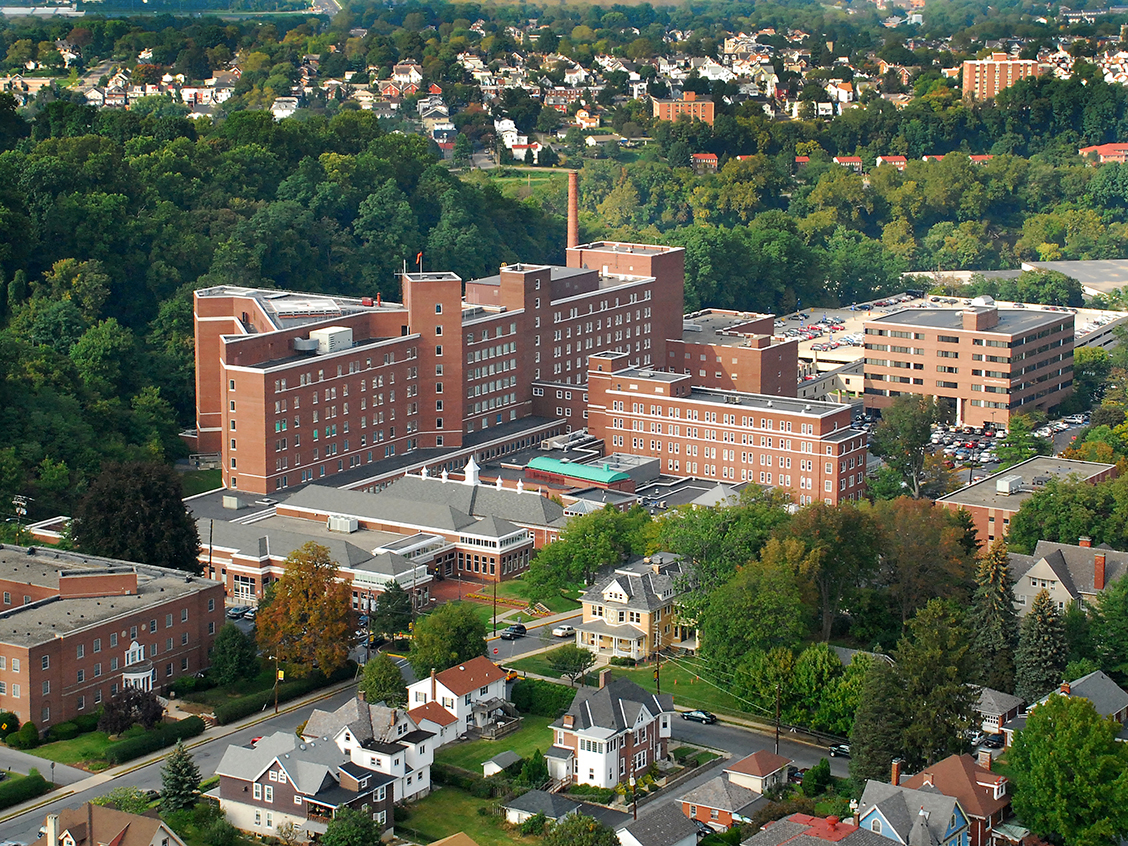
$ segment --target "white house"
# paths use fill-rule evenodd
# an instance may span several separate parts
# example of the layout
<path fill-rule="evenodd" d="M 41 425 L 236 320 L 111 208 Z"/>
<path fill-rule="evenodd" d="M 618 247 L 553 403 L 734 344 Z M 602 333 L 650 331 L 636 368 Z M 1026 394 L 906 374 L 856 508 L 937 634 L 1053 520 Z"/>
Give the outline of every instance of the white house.
<path fill-rule="evenodd" d="M 495 711 L 511 708 L 505 697 L 505 672 L 482 655 L 464 663 L 438 673 L 432 672 L 431 676 L 415 682 L 408 687 L 409 706 L 413 709 L 431 702 L 437 703 L 455 719 L 454 728 L 460 733 L 472 727 L 487 725 Z"/>
<path fill-rule="evenodd" d="M 407 715 L 422 729 L 435 734 L 435 747 L 440 747 L 457 738 L 460 732 L 457 718 L 443 708 L 438 702 L 430 701 L 423 705 L 410 709 Z"/>

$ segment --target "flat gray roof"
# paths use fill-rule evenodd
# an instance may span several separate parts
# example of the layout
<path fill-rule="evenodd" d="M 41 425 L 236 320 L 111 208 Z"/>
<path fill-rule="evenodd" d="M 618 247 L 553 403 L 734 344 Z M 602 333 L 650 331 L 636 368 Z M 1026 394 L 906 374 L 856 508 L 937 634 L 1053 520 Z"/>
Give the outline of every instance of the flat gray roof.
<path fill-rule="evenodd" d="M 774 318 L 772 314 L 750 313 L 729 314 L 705 312 L 692 316 L 684 318 L 682 339 L 688 343 L 706 343 L 721 346 L 747 346 L 749 336 L 754 336 L 759 333 L 733 331 L 735 327 L 739 327 L 754 321 L 766 318 Z M 783 343 L 793 340 L 789 338 Z M 766 334 L 771 335 L 771 330 Z M 689 327 L 700 327 L 696 329 Z"/>
<path fill-rule="evenodd" d="M 1128 260 L 1116 260 L 1066 261 L 1045 261 L 1027 262 L 1023 264 L 1023 269 L 1040 269 L 1057 271 L 1078 280 L 1088 293 L 1108 293 L 1115 289 L 1128 286 Z"/>
<path fill-rule="evenodd" d="M 890 314 L 872 318 L 866 322 L 894 324 L 959 331 L 963 331 L 962 316 L 964 309 L 927 309 L 907 309 Z M 1060 322 L 1065 316 L 1073 316 L 1069 313 L 1057 312 L 1048 312 L 1030 309 L 998 309 L 999 321 L 998 325 L 987 330 L 977 330 L 985 333 L 1013 335 L 1020 334 L 1050 323 Z"/>
<path fill-rule="evenodd" d="M 695 388 L 691 392 L 690 398 L 696 400 L 730 406 L 819 417 L 849 409 L 849 404 L 791 398 L 768 395 L 721 391 Z M 732 396 L 736 398 L 735 402 L 731 401 Z"/>
<path fill-rule="evenodd" d="M 603 251 L 621 253 L 629 253 L 643 255 L 658 255 L 683 248 L 654 245 L 648 245 L 625 242 L 599 241 L 580 245 L 572 249 L 591 251 Z"/>
<path fill-rule="evenodd" d="M 1073 460 L 1048 456 L 1037 456 L 989 476 L 984 479 L 938 499 L 937 502 L 979 507 L 996 508 L 1009 511 L 1017 511 L 1023 502 L 1033 495 L 1032 480 L 1036 477 L 1066 478 L 1074 474 L 1083 479 L 1088 479 L 1113 468 L 1117 465 Z M 1002 477 L 1020 475 L 1023 479 L 1023 490 L 1009 495 L 997 493 L 996 482 Z"/>

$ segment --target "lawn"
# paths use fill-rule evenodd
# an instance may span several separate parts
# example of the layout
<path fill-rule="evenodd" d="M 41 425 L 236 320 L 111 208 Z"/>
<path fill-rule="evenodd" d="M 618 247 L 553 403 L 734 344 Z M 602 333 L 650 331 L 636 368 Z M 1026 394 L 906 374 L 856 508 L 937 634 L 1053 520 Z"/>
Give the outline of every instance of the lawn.
<path fill-rule="evenodd" d="M 181 475 L 182 492 L 184 497 L 192 496 L 222 487 L 222 475 L 220 469 L 189 471 Z"/>
<path fill-rule="evenodd" d="M 574 598 L 576 591 L 567 591 L 551 598 L 542 603 L 554 613 L 560 613 L 579 610 L 581 606 L 580 602 Z M 519 578 L 498 585 L 498 595 L 499 599 L 503 598 L 528 602 L 527 586 L 523 580 Z"/>
<path fill-rule="evenodd" d="M 552 745 L 552 733 L 547 728 L 553 722 L 552 718 L 537 716 L 524 716 L 522 726 L 519 730 L 496 741 L 482 739 L 461 743 L 447 744 L 436 751 L 435 762 L 457 767 L 481 775 L 481 764 L 501 752 L 511 750 L 522 757 L 528 757 L 538 749 L 543 752 Z"/>
<path fill-rule="evenodd" d="M 182 697 L 184 701 L 214 707 L 244 696 L 262 692 L 273 687 L 274 683 L 274 667 L 272 662 L 262 658 L 259 673 L 255 676 L 227 686 L 213 688 L 203 691 L 196 691 L 185 693 Z"/>
<path fill-rule="evenodd" d="M 396 822 L 396 834 L 423 843 L 429 843 L 461 831 L 467 834 L 480 846 L 514 846 L 536 843 L 540 838 L 520 835 L 516 829 L 507 829 L 503 816 L 480 815 L 478 811 L 487 804 L 487 800 L 476 798 L 465 792 L 449 786 L 437 787 L 427 798 L 408 806 L 409 816 L 404 822 Z"/>
<path fill-rule="evenodd" d="M 48 743 L 27 751 L 31 754 L 59 763 L 83 768 L 95 771 L 109 766 L 104 757 L 107 750 L 113 743 L 105 732 L 95 731 L 79 735 L 73 739 Z"/>

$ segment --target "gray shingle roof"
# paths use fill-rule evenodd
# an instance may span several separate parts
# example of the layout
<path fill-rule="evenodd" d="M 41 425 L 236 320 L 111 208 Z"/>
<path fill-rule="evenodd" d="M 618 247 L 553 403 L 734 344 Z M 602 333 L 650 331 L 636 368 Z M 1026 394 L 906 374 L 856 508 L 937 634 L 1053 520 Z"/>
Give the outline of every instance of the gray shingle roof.
<path fill-rule="evenodd" d="M 574 728 L 580 730 L 596 727 L 617 731 L 622 731 L 633 726 L 641 709 L 645 707 L 653 717 L 674 710 L 672 696 L 667 694 L 659 695 L 649 693 L 632 681 L 622 678 L 613 678 L 602 688 L 581 688 L 565 715 L 574 718 Z M 563 727 L 563 720 L 556 720 L 553 727 Z"/>
<path fill-rule="evenodd" d="M 311 796 L 337 783 L 336 768 L 347 759 L 331 741 L 304 742 L 291 732 L 280 732 L 260 739 L 254 748 L 232 745 L 227 748 L 216 770 L 217 774 L 245 781 L 253 781 L 276 759 L 286 771 L 298 792 Z"/>
<path fill-rule="evenodd" d="M 548 819 L 558 820 L 579 808 L 579 804 L 558 794 L 553 794 L 540 790 L 531 790 L 507 803 L 504 807 L 532 814 L 543 813 Z"/>
<path fill-rule="evenodd" d="M 767 827 L 743 842 L 743 846 L 817 846 L 827 846 L 829 841 L 844 846 L 890 846 L 890 839 L 865 829 L 860 829 L 841 823 L 837 826 L 840 830 L 837 835 L 846 832 L 844 836 L 835 836 L 832 841 L 827 835 L 827 822 L 821 818 L 800 814 L 794 814 L 786 818 L 770 823 Z"/>
<path fill-rule="evenodd" d="M 1075 597 L 1081 594 L 1094 594 L 1095 555 L 1103 553 L 1105 557 L 1105 586 L 1122 577 L 1128 570 L 1128 553 L 1120 552 L 1103 545 L 1096 547 L 1086 547 L 1040 540 L 1037 545 L 1032 556 L 1014 554 L 1008 557 L 1013 578 L 1020 579 L 1040 560 L 1045 559 L 1066 589 Z"/>
<path fill-rule="evenodd" d="M 677 585 L 684 575 L 680 556 L 658 553 L 648 559 L 636 559 L 622 566 L 603 572 L 597 579 L 594 586 L 584 593 L 581 601 L 596 604 L 604 603 L 604 592 L 614 584 L 618 584 L 618 592 L 626 597 L 625 601 L 613 600 L 614 606 L 651 612 L 676 600 L 680 592 Z"/>
<path fill-rule="evenodd" d="M 335 738 L 342 729 L 348 728 L 357 743 L 364 744 L 369 742 L 394 743 L 403 739 L 405 733 L 414 731 L 419 728 L 403 709 L 390 708 L 382 703 L 369 703 L 357 697 L 344 703 L 333 712 L 315 709 L 303 729 L 303 737 Z"/>
<path fill-rule="evenodd" d="M 640 819 L 631 822 L 619 830 L 628 832 L 643 846 L 670 846 L 696 833 L 695 827 L 683 813 L 676 803 L 670 803 L 662 806 L 653 812 L 645 815 Z"/>
<path fill-rule="evenodd" d="M 942 842 L 949 827 L 949 821 L 958 804 L 954 798 L 946 796 L 931 788 L 914 789 L 868 780 L 858 809 L 858 819 L 863 817 L 875 806 L 895 830 L 900 840 L 910 846 L 933 846 Z"/>
<path fill-rule="evenodd" d="M 1004 714 L 1023 704 L 1023 700 L 1019 697 L 989 688 L 984 687 L 979 690 L 979 697 L 976 708 L 979 713 L 991 716 L 996 716 Z"/>
<path fill-rule="evenodd" d="M 723 810 L 747 816 L 760 804 L 765 804 L 767 800 L 763 795 L 745 787 L 733 783 L 723 775 L 711 779 L 703 784 L 679 797 L 679 801 L 714 809 Z"/>
<path fill-rule="evenodd" d="M 506 750 L 496 755 L 484 763 L 492 763 L 502 769 L 512 765 L 523 759 L 512 750 Z"/>

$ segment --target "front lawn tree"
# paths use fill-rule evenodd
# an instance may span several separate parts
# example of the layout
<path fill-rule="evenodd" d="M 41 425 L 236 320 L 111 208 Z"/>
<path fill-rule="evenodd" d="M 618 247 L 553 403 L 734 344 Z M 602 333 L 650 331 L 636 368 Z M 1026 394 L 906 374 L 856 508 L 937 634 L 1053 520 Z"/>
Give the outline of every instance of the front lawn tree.
<path fill-rule="evenodd" d="M 328 548 L 309 541 L 287 557 L 283 576 L 276 582 L 271 602 L 257 617 L 258 642 L 266 655 L 287 665 L 291 671 L 300 674 L 311 672 L 316 665 L 327 676 L 344 666 L 348 658 L 351 630 L 351 594 L 349 586 L 339 579 L 338 564 L 332 560 Z"/>
<path fill-rule="evenodd" d="M 920 498 L 922 494 L 927 446 L 930 440 L 932 425 L 944 420 L 945 410 L 935 399 L 918 395 L 903 394 L 895 399 L 890 407 L 882 411 L 881 421 L 875 426 L 870 439 L 870 451 L 899 473 L 907 491 L 915 498 Z"/>
<path fill-rule="evenodd" d="M 620 842 L 618 836 L 613 829 L 601 822 L 583 813 L 576 813 L 568 816 L 553 826 L 541 841 L 541 846 L 619 846 Z"/>
<path fill-rule="evenodd" d="M 322 846 L 370 846 L 381 842 L 381 831 L 369 815 L 349 807 L 342 807 L 334 815 L 321 839 Z"/>
<path fill-rule="evenodd" d="M 1015 694 L 1029 704 L 1035 702 L 1060 684 L 1068 660 L 1063 618 L 1055 606 L 1047 590 L 1043 588 L 1036 596 L 1030 610 L 1022 622 L 1015 662 L 1016 679 Z"/>
<path fill-rule="evenodd" d="M 194 807 L 197 801 L 201 778 L 199 770 L 192 756 L 184 746 L 182 741 L 178 741 L 173 751 L 169 754 L 161 771 L 162 788 L 161 795 L 161 810 L 170 811 L 182 810 Z"/>
<path fill-rule="evenodd" d="M 422 679 L 433 670 L 441 671 L 455 665 L 485 654 L 486 625 L 470 603 L 445 603 L 440 608 L 417 621 L 408 659 L 417 677 Z"/>
<path fill-rule="evenodd" d="M 412 597 L 397 581 L 392 581 L 385 590 L 378 595 L 369 613 L 369 632 L 388 636 L 407 631 L 412 619 Z"/>
<path fill-rule="evenodd" d="M 572 644 L 567 644 L 547 653 L 546 659 L 550 667 L 559 674 L 569 679 L 573 687 L 577 679 L 587 673 L 595 663 L 595 657 L 593 653 L 582 647 Z"/>
<path fill-rule="evenodd" d="M 1044 703 L 1030 710 L 1025 727 L 1015 735 L 1014 744 L 1008 755 L 1009 773 L 1014 784 L 1013 810 L 1036 835 L 1052 838 L 1066 846 L 1110 846 L 1128 837 L 1128 747 L 1116 738 L 1122 727 L 1115 720 L 1102 718 L 1088 699 L 1054 694 Z"/>
<path fill-rule="evenodd" d="M 179 477 L 172 468 L 162 462 L 126 462 L 107 465 L 75 508 L 71 530 L 74 543 L 78 549 L 89 554 L 164 567 L 197 574 L 201 572 L 198 556 L 200 546 L 195 522 L 185 507 Z"/>
<path fill-rule="evenodd" d="M 385 653 L 377 653 L 365 666 L 358 686 L 367 701 L 372 703 L 381 702 L 393 707 L 403 706 L 407 701 L 406 685 L 400 670 L 393 659 Z"/>
<path fill-rule="evenodd" d="M 221 629 L 214 643 L 211 665 L 211 674 L 216 684 L 223 686 L 232 684 L 255 676 L 260 668 L 255 641 L 233 623 L 228 622 Z"/>
<path fill-rule="evenodd" d="M 164 710 L 154 692 L 131 686 L 125 686 L 104 705 L 103 711 L 98 723 L 98 729 L 112 735 L 118 735 L 126 731 L 136 724 L 148 729 L 161 720 Z"/>

